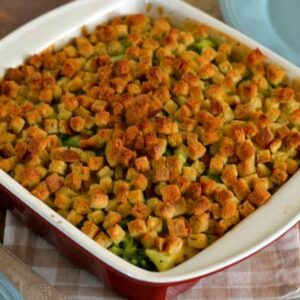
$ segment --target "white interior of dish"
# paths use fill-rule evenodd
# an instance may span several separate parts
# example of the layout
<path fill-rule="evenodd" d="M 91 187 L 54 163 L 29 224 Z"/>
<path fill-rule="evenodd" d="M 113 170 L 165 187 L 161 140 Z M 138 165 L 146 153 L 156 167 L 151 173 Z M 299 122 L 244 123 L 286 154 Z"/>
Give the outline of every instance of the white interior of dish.
<path fill-rule="evenodd" d="M 156 273 L 143 270 L 132 265 L 101 247 L 40 201 L 4 172 L 0 170 L 0 183 L 40 215 L 98 258 L 123 273 L 133 278 L 147 282 L 159 283 L 176 282 L 206 275 L 230 265 L 256 252 L 280 236 L 300 220 L 300 172 L 294 175 L 272 198 L 268 203 L 256 211 L 218 241 L 191 259 L 168 271 L 160 273 Z M 117 0 L 113 1 L 107 0 L 78 0 L 53 11 L 29 23 L 3 39 L 0 43 L 0 72 L 2 76 L 6 68 L 16 66 L 22 63 L 27 56 L 41 51 L 53 44 L 61 46 L 71 38 L 79 34 L 82 25 L 86 25 L 90 28 L 109 19 L 114 16 L 141 12 L 145 12 L 145 6 L 152 4 L 151 14 L 157 13 L 157 6 L 163 7 L 165 12 L 171 12 L 171 17 L 178 21 L 190 18 L 207 24 L 235 38 L 245 44 L 253 48 L 259 47 L 270 59 L 287 69 L 291 77 L 300 77 L 300 70 L 289 62 L 228 26 L 204 13 L 178 0 L 167 1 L 161 0 Z"/>

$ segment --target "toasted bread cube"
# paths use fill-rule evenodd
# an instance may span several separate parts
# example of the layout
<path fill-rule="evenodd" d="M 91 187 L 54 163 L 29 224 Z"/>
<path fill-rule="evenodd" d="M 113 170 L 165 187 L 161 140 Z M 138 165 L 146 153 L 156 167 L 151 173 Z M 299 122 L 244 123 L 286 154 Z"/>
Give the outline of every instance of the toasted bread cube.
<path fill-rule="evenodd" d="M 122 228 L 122 227 L 117 224 L 115 224 L 115 225 L 108 228 L 107 231 L 107 232 L 114 244 L 119 244 L 125 237 L 126 233 Z"/>
<path fill-rule="evenodd" d="M 222 173 L 221 178 L 224 183 L 228 186 L 232 186 L 237 180 L 238 172 L 236 165 L 230 164 L 232 165 L 226 165 L 223 170 Z"/>
<path fill-rule="evenodd" d="M 96 126 L 100 127 L 101 128 L 105 128 L 108 124 L 110 120 L 110 113 L 106 111 L 102 110 L 104 111 L 100 111 L 96 113 L 95 118 L 95 122 Z"/>
<path fill-rule="evenodd" d="M 25 120 L 18 116 L 14 115 L 12 117 L 11 115 L 11 120 L 9 124 L 9 129 L 10 129 L 15 133 L 20 133 L 22 130 L 25 124 Z"/>
<path fill-rule="evenodd" d="M 101 232 L 95 237 L 95 241 L 99 244 L 105 248 L 109 248 L 113 243 L 111 239 L 103 232 Z"/>
<path fill-rule="evenodd" d="M 245 218 L 251 214 L 255 209 L 249 201 L 244 201 L 239 207 L 239 211 L 241 216 Z"/>
<path fill-rule="evenodd" d="M 110 193 L 112 191 L 113 187 L 113 183 L 111 177 L 106 176 L 100 179 L 100 186 L 102 190 L 106 193 Z"/>
<path fill-rule="evenodd" d="M 46 178 L 46 182 L 51 193 L 53 193 L 55 192 L 60 188 L 62 184 L 62 180 L 57 173 L 53 173 Z"/>
<path fill-rule="evenodd" d="M 221 142 L 219 153 L 222 155 L 226 157 L 230 157 L 231 156 L 234 154 L 234 140 L 228 137 L 224 137 Z"/>
<path fill-rule="evenodd" d="M 238 164 L 238 168 L 239 176 L 243 177 L 246 176 L 253 174 L 256 172 L 255 163 L 255 156 L 253 156 L 245 160 Z"/>
<path fill-rule="evenodd" d="M 183 141 L 182 137 L 180 133 L 173 133 L 169 135 L 168 136 L 168 142 L 171 147 L 177 147 L 181 145 L 182 145 Z"/>
<path fill-rule="evenodd" d="M 296 160 L 292 159 L 289 159 L 286 161 L 287 165 L 287 173 L 291 175 L 295 173 L 296 173 L 297 170 L 299 166 L 299 164 Z"/>
<path fill-rule="evenodd" d="M 95 193 L 92 193 L 91 198 L 90 207 L 97 210 L 99 209 L 103 209 L 107 207 L 108 203 L 108 196 L 99 192 Z"/>
<path fill-rule="evenodd" d="M 120 38 L 124 38 L 128 36 L 128 25 L 126 24 L 117 24 L 116 26 L 115 24 L 116 33 L 117 31 L 117 36 Z"/>
<path fill-rule="evenodd" d="M 182 249 L 183 245 L 183 241 L 181 238 L 174 236 L 170 237 L 168 237 L 165 241 L 164 249 L 168 254 L 173 255 L 179 253 Z"/>
<path fill-rule="evenodd" d="M 113 211 L 109 211 L 107 215 L 105 216 L 103 224 L 103 227 L 106 229 L 112 226 L 113 226 L 118 223 L 122 220 L 122 215 L 117 212 Z"/>
<path fill-rule="evenodd" d="M 269 64 L 267 67 L 266 75 L 268 80 L 271 84 L 276 86 L 276 85 L 280 84 L 286 75 L 286 71 L 282 68 L 279 66 L 275 64 Z"/>
<path fill-rule="evenodd" d="M 153 212 L 153 210 L 154 212 L 156 208 L 161 202 L 158 198 L 154 197 L 152 197 L 148 199 L 146 203 L 148 208 Z"/>
<path fill-rule="evenodd" d="M 44 129 L 47 133 L 52 134 L 57 133 L 58 131 L 58 121 L 55 119 L 46 119 L 46 121 L 45 119 L 43 123 L 44 125 Z"/>
<path fill-rule="evenodd" d="M 201 196 L 194 204 L 194 213 L 196 216 L 200 216 L 208 210 L 210 210 L 212 206 L 212 204 L 210 200 L 205 196 Z"/>
<path fill-rule="evenodd" d="M 209 213 L 205 213 L 201 215 L 195 215 L 191 217 L 190 222 L 190 223 L 192 227 L 193 233 L 200 233 L 205 232 L 207 231 L 209 227 L 209 223 L 210 217 Z"/>
<path fill-rule="evenodd" d="M 68 210 L 71 206 L 73 203 L 73 201 L 71 197 L 68 193 L 62 191 L 58 191 L 56 194 L 55 198 L 55 202 L 54 202 L 56 206 L 57 207 L 63 210 Z"/>
<path fill-rule="evenodd" d="M 247 198 L 248 201 L 252 204 L 253 204 L 257 206 L 261 206 L 262 205 L 269 200 L 271 196 L 270 194 L 267 190 L 261 189 L 254 189 L 254 190 Z"/>
<path fill-rule="evenodd" d="M 162 219 L 157 217 L 149 216 L 147 220 L 147 227 L 149 231 L 154 231 L 158 233 L 160 233 L 162 231 L 163 225 Z"/>
<path fill-rule="evenodd" d="M 71 129 L 76 132 L 81 132 L 85 127 L 86 123 L 86 119 L 80 116 L 76 116 L 71 118 L 69 124 Z"/>
<path fill-rule="evenodd" d="M 139 238 L 140 237 L 147 232 L 147 227 L 145 221 L 141 219 L 137 219 L 132 221 L 131 221 L 127 224 L 130 235 L 135 238 Z"/>
<path fill-rule="evenodd" d="M 48 189 L 47 185 L 45 181 L 44 181 L 40 183 L 31 191 L 34 196 L 35 196 L 42 201 L 44 201 L 49 197 L 50 193 Z"/>
<path fill-rule="evenodd" d="M 116 208 L 117 211 L 121 214 L 123 218 L 127 217 L 129 214 L 130 216 L 130 214 L 132 207 L 129 202 L 123 202 L 125 203 L 120 203 Z"/>
<path fill-rule="evenodd" d="M 0 169 L 4 171 L 5 172 L 9 172 L 13 167 L 13 165 L 11 159 L 0 159 Z"/>
<path fill-rule="evenodd" d="M 187 222 L 185 218 L 181 217 L 177 218 L 175 218 L 173 219 L 167 220 L 167 224 L 169 233 L 171 236 L 176 236 L 182 238 L 186 238 L 190 234 L 191 230 L 190 224 Z"/>
<path fill-rule="evenodd" d="M 102 222 L 104 218 L 104 214 L 103 211 L 99 210 L 96 210 L 88 214 L 88 220 L 89 220 L 94 223 L 97 224 L 101 223 Z"/>
<path fill-rule="evenodd" d="M 98 177 L 102 178 L 107 176 L 108 177 L 112 177 L 114 175 L 114 171 L 107 166 L 105 166 L 97 173 Z"/>
<path fill-rule="evenodd" d="M 242 179 L 238 179 L 240 180 L 236 180 L 232 185 L 232 186 L 234 193 L 238 199 L 238 200 L 242 200 L 247 197 L 250 192 L 250 190 L 246 181 Z"/>
<path fill-rule="evenodd" d="M 217 183 L 213 180 L 206 176 L 201 176 L 200 180 L 202 192 L 203 194 L 208 196 L 214 193 L 217 187 Z"/>
<path fill-rule="evenodd" d="M 167 202 L 166 203 L 162 203 L 160 202 L 155 208 L 155 215 L 164 219 L 168 219 L 173 218 L 176 212 L 176 210 L 174 206 Z"/>
<path fill-rule="evenodd" d="M 266 177 L 270 177 L 271 173 L 271 170 L 264 164 L 258 163 L 257 165 L 256 172 L 258 176 L 259 177 L 261 178 Z"/>
<path fill-rule="evenodd" d="M 170 174 L 170 170 L 167 168 L 155 168 L 153 171 L 153 182 L 164 182 L 169 180 Z"/>
<path fill-rule="evenodd" d="M 195 168 L 191 167 L 183 167 L 182 172 L 183 170 L 183 175 L 190 181 L 196 181 L 197 177 L 197 170 Z"/>
<path fill-rule="evenodd" d="M 88 161 L 88 167 L 89 167 L 91 171 L 99 171 L 103 166 L 103 157 L 90 157 Z"/>
<path fill-rule="evenodd" d="M 50 172 L 57 173 L 61 175 L 64 175 L 66 171 L 67 167 L 67 165 L 64 161 L 58 160 L 52 160 L 49 167 Z"/>
<path fill-rule="evenodd" d="M 194 144 L 189 145 L 188 150 L 188 155 L 192 160 L 196 160 L 200 158 L 205 154 L 206 150 L 202 143 L 198 142 L 196 143 L 192 143 Z"/>
<path fill-rule="evenodd" d="M 40 180 L 40 175 L 39 171 L 37 167 L 33 167 L 30 166 L 26 167 L 21 171 L 21 176 L 20 181 L 23 186 L 28 187 L 32 187 L 38 184 Z"/>
<path fill-rule="evenodd" d="M 80 173 L 79 173 L 72 172 L 68 174 L 65 179 L 65 186 L 66 186 L 75 191 L 78 191 L 81 187 L 82 181 L 82 177 Z"/>
<path fill-rule="evenodd" d="M 223 205 L 221 209 L 221 217 L 224 219 L 229 219 L 235 216 L 237 211 L 237 202 L 232 200 L 233 201 L 226 201 Z"/>
<path fill-rule="evenodd" d="M 174 184 L 169 184 L 171 185 L 166 185 L 166 186 L 162 188 L 161 192 L 163 199 L 163 201 L 171 202 L 175 202 L 179 200 L 181 196 L 181 194 L 180 190 L 178 186 Z"/>
<path fill-rule="evenodd" d="M 251 157 L 255 154 L 256 149 L 255 147 L 250 140 L 245 140 L 244 142 L 237 145 L 236 149 L 236 153 L 240 160 L 243 161 L 250 158 Z"/>
<path fill-rule="evenodd" d="M 271 178 L 273 182 L 279 185 L 281 185 L 288 179 L 288 175 L 286 171 L 283 170 L 278 168 L 279 167 L 275 167 L 273 170 Z"/>
<path fill-rule="evenodd" d="M 25 116 L 27 121 L 29 125 L 33 125 L 36 124 L 41 123 L 42 119 L 40 114 L 39 114 L 38 110 L 34 110 L 27 112 Z"/>
<path fill-rule="evenodd" d="M 91 238 L 93 239 L 97 234 L 99 231 L 100 230 L 98 226 L 91 221 L 89 220 L 87 221 L 85 221 L 81 229 L 81 231 Z"/>
<path fill-rule="evenodd" d="M 131 181 L 131 185 L 136 189 L 140 190 L 145 191 L 148 185 L 148 181 L 146 177 L 142 174 L 140 174 Z"/>
<path fill-rule="evenodd" d="M 188 241 L 188 245 L 193 248 L 202 249 L 206 248 L 208 245 L 208 239 L 206 234 L 200 233 L 194 233 L 190 235 L 189 234 Z"/>
<path fill-rule="evenodd" d="M 215 227 L 215 232 L 217 236 L 222 236 L 229 228 L 233 226 L 235 222 L 232 221 L 232 219 L 220 219 L 222 220 L 218 221 Z"/>
<path fill-rule="evenodd" d="M 138 190 L 134 190 L 130 191 L 129 190 L 128 199 L 131 204 L 135 204 L 139 203 L 144 202 L 144 195 L 142 191 L 143 190 L 136 189 Z"/>
<path fill-rule="evenodd" d="M 83 219 L 83 216 L 75 211 L 73 210 L 71 210 L 67 216 L 67 220 L 72 224 L 75 226 L 79 225 Z"/>
<path fill-rule="evenodd" d="M 226 164 L 227 159 L 226 157 L 219 154 L 215 154 L 217 155 L 213 156 L 210 162 L 209 171 L 209 173 L 214 174 L 219 174 L 221 173 L 223 169 L 225 164 Z"/>
<path fill-rule="evenodd" d="M 147 219 L 150 213 L 150 209 L 144 204 L 142 203 L 138 203 L 134 205 L 134 206 L 131 210 L 131 215 L 136 218 L 139 219 Z"/>
<path fill-rule="evenodd" d="M 177 110 L 178 106 L 174 101 L 170 99 L 171 100 L 168 100 L 166 104 L 165 104 L 163 109 L 170 115 L 174 113 Z"/>
<path fill-rule="evenodd" d="M 90 202 L 85 198 L 81 196 L 77 196 L 74 200 L 73 210 L 80 214 L 86 214 L 90 213 Z"/>
<path fill-rule="evenodd" d="M 145 249 L 149 249 L 154 248 L 156 243 L 157 237 L 157 233 L 154 231 L 149 231 L 144 234 L 141 239 L 141 242 Z"/>
<path fill-rule="evenodd" d="M 270 162 L 272 158 L 271 159 L 271 155 L 270 150 L 266 149 L 268 150 L 260 150 L 258 151 L 256 156 L 257 160 L 257 163 L 262 163 L 262 164 Z"/>

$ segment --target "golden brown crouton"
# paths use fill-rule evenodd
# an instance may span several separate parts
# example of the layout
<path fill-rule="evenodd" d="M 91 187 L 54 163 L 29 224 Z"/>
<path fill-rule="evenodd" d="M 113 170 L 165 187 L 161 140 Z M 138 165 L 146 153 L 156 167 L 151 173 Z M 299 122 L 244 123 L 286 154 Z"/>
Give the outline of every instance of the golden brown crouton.
<path fill-rule="evenodd" d="M 112 226 L 113 226 L 118 223 L 122 220 L 122 216 L 118 213 L 114 211 L 109 211 L 107 215 L 105 216 L 103 224 L 103 227 L 106 229 Z"/>
<path fill-rule="evenodd" d="M 161 191 L 163 199 L 163 201 L 170 202 L 175 202 L 179 200 L 181 195 L 181 194 L 180 190 L 178 186 L 174 184 L 170 184 L 170 185 L 165 186 Z"/>
<path fill-rule="evenodd" d="M 41 182 L 31 191 L 34 196 L 35 196 L 42 201 L 45 201 L 49 196 L 50 195 L 46 182 Z"/>
<path fill-rule="evenodd" d="M 90 221 L 85 221 L 81 229 L 81 231 L 91 238 L 94 238 L 96 236 L 100 229 L 99 228 L 97 225 Z"/>
<path fill-rule="evenodd" d="M 197 200 L 194 204 L 194 215 L 199 216 L 200 216 L 208 210 L 210 210 L 212 206 L 212 204 L 210 200 L 205 196 L 201 196 L 199 200 Z"/>
<path fill-rule="evenodd" d="M 134 206 L 131 210 L 131 215 L 137 219 L 147 219 L 150 213 L 150 209 L 144 204 L 142 203 L 138 203 L 134 205 Z"/>
<path fill-rule="evenodd" d="M 277 183 L 275 184 L 281 185 L 287 180 L 288 176 L 287 172 L 278 168 L 274 168 L 272 174 L 271 178 L 273 182 Z"/>
<path fill-rule="evenodd" d="M 95 241 L 102 246 L 106 248 L 108 248 L 112 245 L 112 241 L 104 232 L 100 232 L 95 238 Z"/>
<path fill-rule="evenodd" d="M 117 224 L 115 224 L 107 229 L 107 232 L 111 239 L 115 244 L 119 244 L 124 238 L 126 234 L 122 227 Z"/>
<path fill-rule="evenodd" d="M 270 193 L 266 190 L 260 189 L 256 189 L 248 196 L 247 200 L 252 204 L 257 205 L 255 206 L 260 206 L 270 199 Z"/>
<path fill-rule="evenodd" d="M 141 236 L 147 232 L 147 227 L 145 221 L 141 219 L 138 219 L 128 222 L 127 226 L 128 226 L 129 233 L 132 237 L 137 238 L 141 237 Z"/>
<path fill-rule="evenodd" d="M 53 173 L 46 178 L 46 182 L 51 193 L 53 193 L 57 191 L 62 185 L 62 180 L 57 173 Z"/>
<path fill-rule="evenodd" d="M 245 218 L 246 217 L 250 215 L 255 209 L 251 204 L 249 201 L 246 201 L 242 203 L 239 207 L 239 211 L 241 216 Z"/>

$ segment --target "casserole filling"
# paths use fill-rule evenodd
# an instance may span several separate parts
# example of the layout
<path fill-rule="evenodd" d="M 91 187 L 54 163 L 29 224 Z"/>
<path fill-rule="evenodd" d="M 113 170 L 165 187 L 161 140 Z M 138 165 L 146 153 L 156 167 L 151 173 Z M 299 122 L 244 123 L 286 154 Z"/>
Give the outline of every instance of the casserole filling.
<path fill-rule="evenodd" d="M 271 195 L 299 168 L 300 132 L 300 94 L 296 87 L 288 81 L 285 70 L 275 64 L 269 63 L 258 49 L 250 50 L 224 35 L 202 24 L 187 22 L 184 28 L 177 28 L 166 18 L 153 19 L 142 14 L 116 18 L 90 32 L 84 27 L 81 34 L 60 50 L 48 49 L 41 54 L 30 56 L 22 66 L 8 69 L 0 84 L 0 167 L 33 194 L 102 246 L 132 263 L 147 270 L 164 271 L 186 260 L 208 246 L 270 199 Z"/>

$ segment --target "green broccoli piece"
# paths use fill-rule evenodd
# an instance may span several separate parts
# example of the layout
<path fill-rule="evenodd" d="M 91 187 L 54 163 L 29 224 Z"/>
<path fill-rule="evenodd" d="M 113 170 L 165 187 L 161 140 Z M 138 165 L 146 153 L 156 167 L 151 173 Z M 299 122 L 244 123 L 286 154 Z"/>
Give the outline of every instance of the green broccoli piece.
<path fill-rule="evenodd" d="M 121 257 L 123 256 L 123 253 L 124 249 L 120 248 L 119 245 L 113 245 L 109 250 L 113 253 Z"/>
<path fill-rule="evenodd" d="M 126 58 L 126 55 L 122 54 L 123 55 L 112 56 L 111 58 L 111 62 L 114 63 L 122 60 Z"/>
<path fill-rule="evenodd" d="M 79 135 L 75 136 L 71 136 L 61 135 L 59 137 L 63 146 L 69 147 L 80 148 L 80 137 Z"/>
<path fill-rule="evenodd" d="M 131 44 L 131 43 L 128 39 L 124 38 L 118 41 L 120 42 L 124 49 L 128 48 Z"/>
<path fill-rule="evenodd" d="M 188 50 L 191 50 L 198 53 L 199 54 L 201 54 L 204 48 L 209 48 L 207 47 L 216 48 L 217 44 L 212 40 L 208 38 L 206 38 L 192 44 L 188 47 Z"/>
<path fill-rule="evenodd" d="M 148 270 L 155 271 L 156 267 L 146 255 L 145 253 L 145 249 L 141 247 L 141 245 L 129 235 L 127 235 L 123 241 L 118 245 L 113 245 L 109 250 L 115 254 L 121 257 L 134 265 L 142 268 Z"/>
<path fill-rule="evenodd" d="M 216 182 L 220 183 L 221 181 L 221 177 L 219 175 L 211 173 L 208 173 L 207 175 L 208 177 Z"/>

